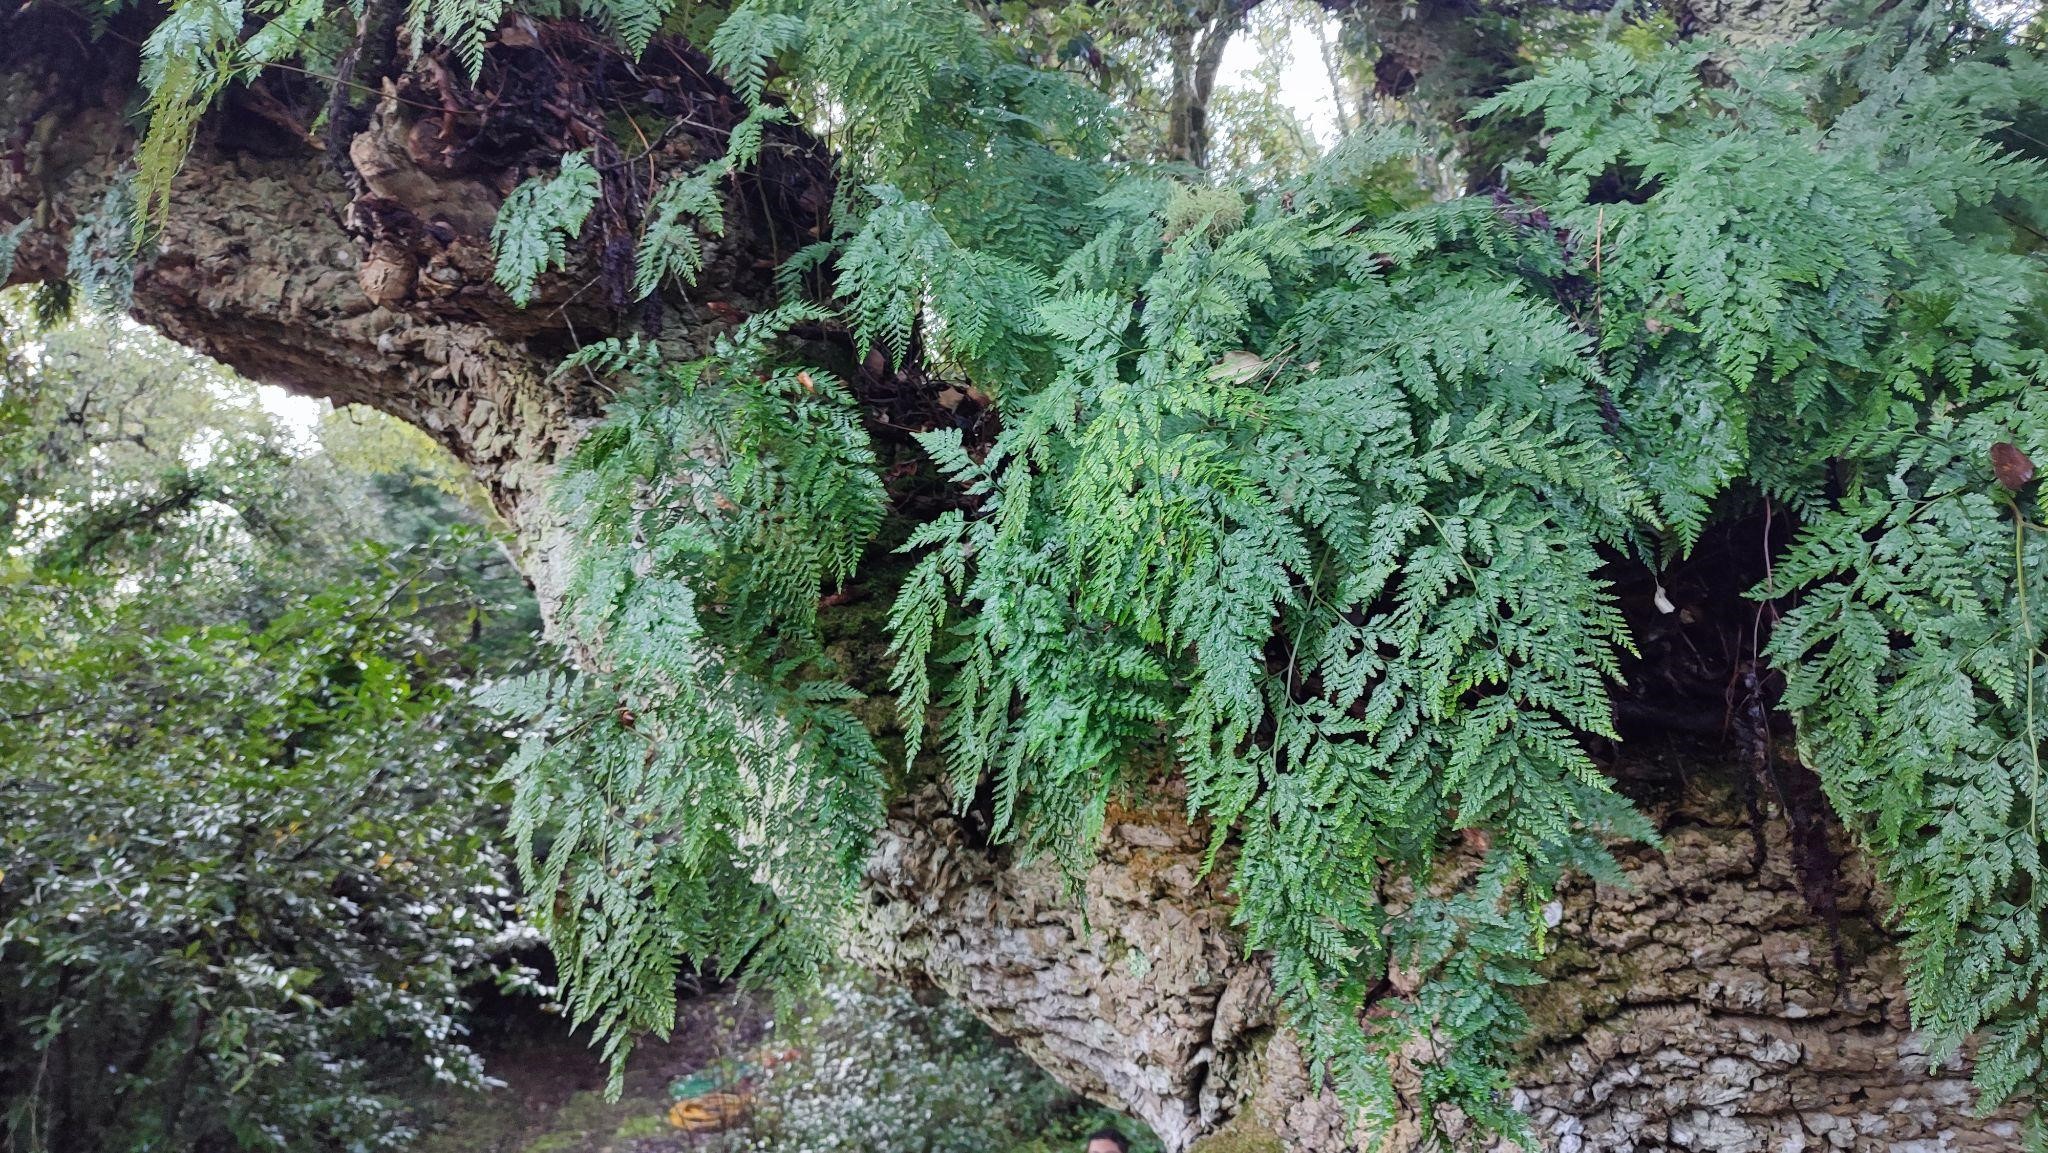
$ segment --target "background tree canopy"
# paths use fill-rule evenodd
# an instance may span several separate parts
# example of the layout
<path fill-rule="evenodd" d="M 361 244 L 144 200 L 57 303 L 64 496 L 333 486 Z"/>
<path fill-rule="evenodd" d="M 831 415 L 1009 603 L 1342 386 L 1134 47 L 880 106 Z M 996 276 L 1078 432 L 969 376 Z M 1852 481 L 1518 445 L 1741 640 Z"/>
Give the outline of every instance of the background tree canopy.
<path fill-rule="evenodd" d="M 382 1094 L 409 1081 L 422 1058 L 452 1083 L 480 1085 L 483 1067 L 463 1041 L 464 986 L 501 957 L 513 899 L 504 854 L 493 845 L 489 781 L 505 742 L 466 700 L 466 686 L 526 653 L 532 602 L 468 511 L 395 453 L 364 471 L 379 417 L 330 417 L 341 452 L 315 451 L 256 403 L 255 389 L 145 331 L 104 321 L 37 332 L 15 316 L 0 409 L 0 761 L 7 819 L 0 829 L 0 1032 L 0 1099 L 9 1149 L 405 1147 L 412 1135 Z"/>
<path fill-rule="evenodd" d="M 1804 828 L 1811 901 L 1826 916 L 1831 854 L 1819 800 L 1872 864 L 1906 960 L 1912 1015 L 1938 1061 L 1973 1039 L 1980 1102 L 2037 1101 L 2048 1028 L 2039 723 L 2045 548 L 2032 462 L 2048 450 L 2040 242 L 2048 229 L 2041 15 L 1888 5 L 1862 12 L 1334 4 L 1325 58 L 1348 134 L 1326 148 L 1277 130 L 1273 101 L 1216 99 L 1221 53 L 1257 4 L 961 5 L 947 0 L 537 3 L 180 0 L 165 14 L 86 7 L 95 27 L 143 40 L 135 167 L 84 208 L 89 162 L 38 152 L 65 237 L 24 212 L 18 276 L 65 282 L 306 390 L 376 403 L 436 433 L 485 479 L 574 665 L 497 685 L 489 702 L 528 734 L 506 766 L 515 857 L 580 1019 L 621 1063 L 634 1033 L 669 1029 L 683 963 L 787 984 L 816 969 L 862 912 L 902 808 L 942 784 L 977 850 L 1088 874 L 1122 811 L 1168 803 L 1194 822 L 1310 1071 L 1377 1128 L 1520 1133 L 1510 1070 L 1570 877 L 1620 878 L 1614 851 L 1657 830 L 1612 784 L 1617 717 L 1719 734 Z M 239 189 L 233 166 L 348 194 L 339 220 Z M 361 253 L 345 307 L 312 269 L 323 227 Z M 1162 1137 L 1177 1148 L 1224 1117 L 1199 1088 Z M 257 304 L 206 278 L 206 256 L 249 262 Z"/>

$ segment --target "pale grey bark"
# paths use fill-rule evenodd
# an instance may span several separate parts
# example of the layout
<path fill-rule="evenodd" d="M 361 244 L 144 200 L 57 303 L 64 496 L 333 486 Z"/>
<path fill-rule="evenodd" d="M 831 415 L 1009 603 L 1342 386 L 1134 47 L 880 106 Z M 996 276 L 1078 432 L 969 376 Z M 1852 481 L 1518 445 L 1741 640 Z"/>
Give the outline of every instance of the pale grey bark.
<path fill-rule="evenodd" d="M 1542 1148 L 1560 1153 L 1985 1151 L 2018 1148 L 2014 1113 L 1975 1118 L 1963 1062 L 1931 1069 L 1908 1023 L 1896 952 L 1879 924 L 1869 877 L 1851 858 L 1839 890 L 1843 971 L 1836 972 L 1834 935 L 1805 902 L 1783 822 L 1765 824 L 1762 858 L 1730 770 L 1708 762 L 1685 765 L 1689 785 L 1645 803 L 1664 831 L 1666 850 L 1623 849 L 1628 886 L 1571 885 L 1561 897 L 1550 983 L 1528 998 L 1536 1026 L 1517 1079 Z M 1051 865 L 1018 866 L 970 845 L 933 798 L 901 805 L 870 869 L 873 898 L 858 951 L 870 965 L 904 977 L 929 980 L 969 1005 L 1073 1086 L 1143 1117 L 1173 1148 L 1345 1150 L 1388 1137 L 1392 1151 L 1424 1148 L 1414 1116 L 1389 1135 L 1355 1130 L 1335 1098 L 1311 1088 L 1297 1041 L 1276 1023 L 1262 963 L 1241 953 L 1220 878 L 1200 874 L 1206 832 L 1188 827 L 1174 805 L 1116 813 L 1076 901 Z"/>

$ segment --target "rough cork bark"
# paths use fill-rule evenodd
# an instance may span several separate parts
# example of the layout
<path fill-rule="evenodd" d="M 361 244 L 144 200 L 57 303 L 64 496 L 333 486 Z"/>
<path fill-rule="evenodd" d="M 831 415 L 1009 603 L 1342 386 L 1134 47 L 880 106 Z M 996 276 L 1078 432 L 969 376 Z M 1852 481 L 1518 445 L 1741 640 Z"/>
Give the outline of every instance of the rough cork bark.
<path fill-rule="evenodd" d="M 1782 825 L 1763 824 L 1761 843 L 1725 775 L 1637 755 L 1622 765 L 1666 830 L 1665 851 L 1627 850 L 1631 888 L 1574 888 L 1558 907 L 1556 981 L 1532 996 L 1538 1027 L 1519 1075 L 1525 1104 L 1548 1150 L 1996 1150 L 2017 1140 L 2009 1118 L 1974 1119 L 1962 1069 L 1927 1070 L 1906 1023 L 1895 956 L 1876 920 L 1868 880 L 1852 859 L 1840 884 L 1840 946 L 1803 897 Z M 554 459 L 601 409 L 602 396 L 549 373 L 566 348 L 627 321 L 601 299 L 602 267 L 553 279 L 533 309 L 515 311 L 489 283 L 487 232 L 498 202 L 529 156 L 463 169 L 433 150 L 461 117 L 424 113 L 386 91 L 340 158 L 290 132 L 291 91 L 241 96 L 201 134 L 156 247 L 135 277 L 133 315 L 253 377 L 311 396 L 375 406 L 427 430 L 478 473 L 521 541 L 525 568 L 547 605 L 555 603 L 564 540 L 542 501 Z M 1144 1118 L 1174 1150 L 1344 1149 L 1371 1142 L 1308 1077 L 1293 1039 L 1274 1021 L 1264 964 L 1241 949 L 1223 876 L 1200 872 L 1204 834 L 1183 822 L 1171 795 L 1117 814 L 1077 895 L 1054 872 L 975 845 L 937 797 L 922 793 L 899 802 L 868 869 L 871 901 L 851 948 L 873 966 L 953 993 L 1066 1083 Z M 59 276 L 71 238 L 124 166 L 133 139 L 123 112 L 135 75 L 116 38 L 92 44 L 73 21 L 32 7 L 0 19 L 0 223 L 28 221 L 13 280 Z M 766 269 L 816 208 L 820 160 L 795 139 L 772 151 L 758 194 L 767 218 L 736 211 L 698 291 L 665 303 L 662 339 L 687 352 L 766 300 Z M 732 123 L 730 99 L 675 53 L 700 123 Z M 678 136 L 638 162 L 681 166 L 712 140 Z M 537 127 L 528 151 L 538 157 L 550 131 L 573 137 L 572 117 Z M 1414 1146 L 1412 1127 L 1392 1135 L 1395 1149 Z"/>
<path fill-rule="evenodd" d="M 1560 894 L 1551 982 L 1528 998 L 1536 1026 L 1519 1073 L 1520 1099 L 1546 1149 L 1564 1153 L 1646 1153 L 1673 1149 L 1743 1153 L 1988 1151 L 2017 1148 L 2019 1129 L 2011 1114 L 1977 1119 L 1961 1062 L 1930 1070 L 1908 1020 L 1896 954 L 1881 926 L 1868 875 L 1852 859 L 1839 881 L 1839 938 L 1807 904 L 1784 822 L 1748 818 L 1734 769 L 1694 753 L 1627 760 L 1613 767 L 1663 830 L 1665 850 L 1623 849 L 1628 887 L 1577 885 Z M 1241 957 L 1222 884 L 1199 869 L 1207 834 L 1190 828 L 1170 804 L 1116 814 L 1077 901 L 1053 868 L 1009 865 L 918 805 L 899 812 L 870 868 L 872 907 L 863 926 L 862 957 L 881 970 L 931 981 L 973 1007 L 1071 1085 L 1141 1116 L 1173 1147 L 1207 1151 L 1371 1148 L 1376 1134 L 1351 1131 L 1336 1100 L 1311 1088 L 1296 1041 L 1275 1024 L 1263 967 Z M 1412 1119 L 1390 1137 L 1393 1151 L 1421 1148 Z"/>

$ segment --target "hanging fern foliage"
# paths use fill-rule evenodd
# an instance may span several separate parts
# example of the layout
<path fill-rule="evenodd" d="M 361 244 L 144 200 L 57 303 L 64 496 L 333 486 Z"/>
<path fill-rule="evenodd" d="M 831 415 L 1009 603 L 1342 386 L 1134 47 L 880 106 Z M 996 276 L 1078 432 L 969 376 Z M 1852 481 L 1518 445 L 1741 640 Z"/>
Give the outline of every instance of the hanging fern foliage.
<path fill-rule="evenodd" d="M 858 696 L 834 675 L 817 632 L 818 589 L 848 578 L 879 526 L 883 504 L 874 458 L 842 386 L 821 369 L 757 370 L 771 341 L 790 325 L 819 315 L 801 306 L 756 318 L 722 344 L 714 361 L 667 366 L 640 342 L 608 342 L 585 349 L 567 368 L 597 370 L 633 386 L 564 464 L 557 502 L 581 539 L 568 595 L 575 628 L 603 654 L 593 676 L 537 674 L 494 691 L 490 703 L 532 732 L 504 775 L 515 787 L 511 826 L 538 920 L 562 963 L 574 1018 L 593 1027 L 610 1062 L 616 1091 L 633 1035 L 672 1027 L 677 969 L 682 959 L 763 982 L 795 980 L 825 957 L 881 814 L 883 765 L 867 730 L 847 708 Z"/>
<path fill-rule="evenodd" d="M 1758 498 L 1788 507 L 1808 528 L 1761 595 L 1793 605 L 1772 645 L 1807 760 L 1884 869 L 1911 960 L 1914 1011 L 1945 1051 L 1982 1032 L 1978 1082 L 1991 1103 L 2027 1087 L 2044 1051 L 2040 977 L 2012 960 L 2039 940 L 2038 633 L 2001 606 L 2047 604 L 2031 502 L 1986 488 L 1989 439 L 2037 452 L 2040 334 L 2029 326 L 2041 271 L 1980 208 L 2037 205 L 2040 168 L 1990 145 L 1999 101 L 2038 99 L 2040 68 L 1927 70 L 1910 57 L 1874 63 L 1844 39 L 1754 59 L 1732 84 L 1709 83 L 1705 52 L 1603 46 L 1500 94 L 1479 114 L 1535 119 L 1547 145 L 1507 174 L 1519 202 L 1480 197 L 1425 204 L 1376 184 L 1408 141 L 1355 141 L 1288 188 L 1261 192 L 1093 170 L 1088 200 L 1065 195 L 1079 171 L 1055 142 L 1017 168 L 927 168 L 889 124 L 850 127 L 873 182 L 841 197 L 839 237 L 801 260 L 837 268 L 829 316 L 897 362 L 916 355 L 1001 399 L 1002 431 L 982 447 L 947 429 L 919 437 L 967 504 L 914 527 L 902 548 L 915 560 L 890 611 L 894 688 L 913 762 L 932 733 L 956 798 L 992 792 L 995 835 L 1082 868 L 1115 796 L 1164 751 L 1186 778 L 1190 810 L 1233 847 L 1231 878 L 1248 947 L 1271 953 L 1278 996 L 1315 1062 L 1369 1117 L 1394 1118 L 1393 1051 L 1428 1035 L 1420 1116 L 1448 1106 L 1491 1132 L 1519 1133 L 1505 1070 L 1526 1023 L 1515 995 L 1546 952 L 1542 908 L 1567 872 L 1616 877 L 1606 844 L 1655 834 L 1596 770 L 1583 738 L 1614 735 L 1608 696 L 1632 641 L 1607 581 L 1614 559 L 1683 556 L 1710 522 Z M 832 7 L 770 15 L 746 5 L 727 24 L 717 58 L 758 109 L 770 58 L 794 63 L 785 82 L 844 104 L 935 108 L 920 148 L 995 148 L 1012 123 L 936 111 L 982 57 L 934 14 L 885 83 L 839 54 L 863 16 Z M 652 231 L 719 221 L 708 182 L 664 192 Z M 1449 890 L 1433 880 L 1465 830 L 1484 834 L 1485 860 Z M 1025 118 L 1048 115 L 1039 88 L 988 80 L 979 92 Z M 693 236 L 646 243 L 641 268 L 688 274 Z M 1883 80 L 1863 100 L 1823 107 L 1847 60 Z M 1390 966 L 1413 975 L 1413 991 L 1359 1025 Z M 1061 212 L 1027 237 L 994 218 L 1025 203 Z M 784 597 L 853 571 L 789 562 Z M 816 628 L 800 613 L 745 638 Z M 683 466 L 640 461 L 642 481 Z M 716 583 L 685 575 L 690 599 Z"/>
<path fill-rule="evenodd" d="M 585 152 L 564 155 L 555 175 L 530 177 L 508 196 L 493 227 L 491 240 L 496 261 L 496 281 L 518 306 L 530 303 L 541 275 L 564 267 L 570 243 L 583 231 L 584 224 L 602 194 L 601 178 Z"/>
<path fill-rule="evenodd" d="M 1367 1115 L 1394 1117 L 1393 1054 L 1428 1038 L 1416 1117 L 1461 1113 L 1485 1132 L 1519 1134 L 1507 1072 L 1547 943 L 1542 909 L 1567 874 L 1614 878 L 1611 843 L 1655 838 L 1587 752 L 1616 733 L 1610 698 L 1636 640 L 1619 608 L 1615 576 L 1691 555 L 1710 528 L 1762 507 L 1799 525 L 1757 590 L 1799 755 L 1873 861 L 1907 953 L 1912 1011 L 1941 1057 L 1975 1037 L 1981 1102 L 2041 1098 L 2048 1047 L 2041 741 L 2048 728 L 2048 549 L 2031 462 L 2048 460 L 2048 340 L 2042 258 L 2048 196 L 2039 140 L 2011 126 L 2048 103 L 2048 66 L 1993 36 L 1957 46 L 1913 22 L 1749 54 L 1628 34 L 1550 63 L 1472 111 L 1483 131 L 1528 126 L 1530 141 L 1486 195 L 1424 196 L 1411 133 L 1359 134 L 1286 184 L 1156 168 L 1120 154 L 1116 116 L 1096 90 L 991 31 L 999 16 L 941 0 L 742 0 L 706 42 L 740 118 L 726 152 L 648 188 L 631 279 L 639 299 L 692 289 L 774 122 L 804 128 L 836 150 L 840 178 L 823 221 L 776 273 L 783 301 L 681 355 L 652 335 L 592 342 L 564 367 L 618 391 L 556 478 L 556 507 L 575 537 L 563 622 L 586 667 L 506 686 L 495 700 L 532 735 L 508 767 L 520 860 L 579 1018 L 594 1025 L 618 1071 L 633 1033 L 671 1025 L 678 960 L 791 980 L 831 946 L 894 783 L 941 778 L 961 805 L 991 797 L 994 836 L 1082 870 L 1117 796 L 1173 772 L 1234 891 L 1246 947 L 1269 954 L 1280 1003 L 1315 1063 Z M 213 0 L 185 0 L 155 47 L 145 187 L 160 190 L 236 56 L 243 16 Z M 590 152 L 573 152 L 509 196 L 492 231 L 499 286 L 523 306 L 568 258 L 604 189 Z M 993 419 L 920 429 L 922 489 L 891 505 L 852 365 L 868 376 L 985 399 Z M 820 599 L 858 584 L 884 599 L 904 762 L 884 763 L 878 715 L 827 638 Z M 474 69 L 504 6 L 417 0 L 414 23 Z M 637 54 L 663 21 L 660 6 L 613 5 L 585 13 Z M 1485 846 L 1472 868 L 1444 869 L 1461 845 Z"/>

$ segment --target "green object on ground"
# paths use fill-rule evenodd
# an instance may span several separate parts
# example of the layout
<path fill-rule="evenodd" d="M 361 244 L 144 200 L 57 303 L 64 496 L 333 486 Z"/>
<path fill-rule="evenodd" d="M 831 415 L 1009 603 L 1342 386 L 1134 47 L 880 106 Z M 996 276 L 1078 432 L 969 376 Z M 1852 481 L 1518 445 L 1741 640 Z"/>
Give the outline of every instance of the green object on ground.
<path fill-rule="evenodd" d="M 724 1080 L 715 1069 L 707 1068 L 677 1079 L 669 1085 L 669 1095 L 672 1100 L 681 1101 L 703 1096 L 720 1088 Z"/>

